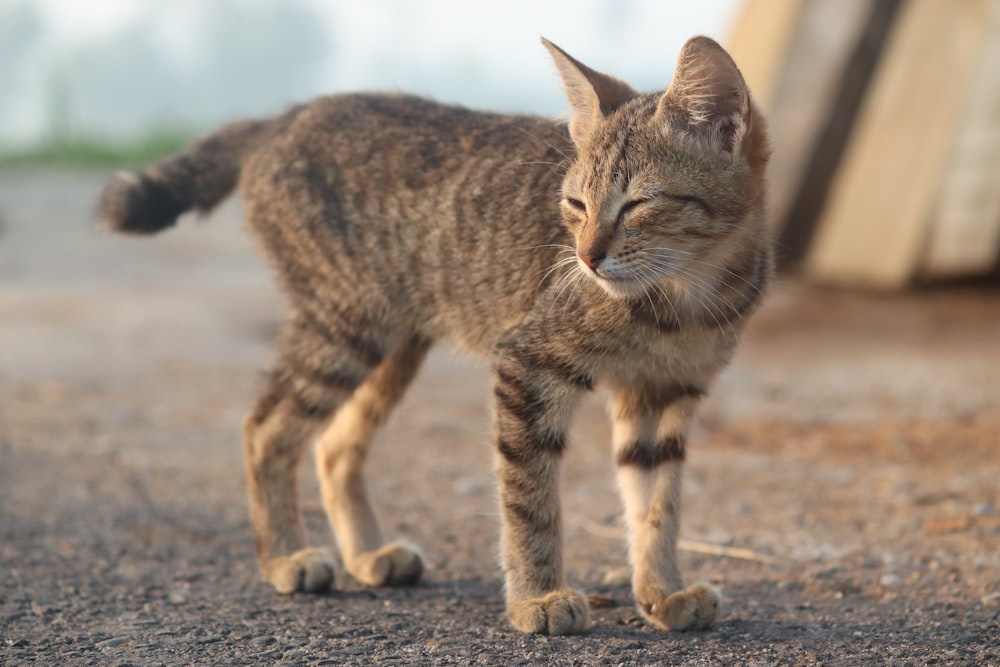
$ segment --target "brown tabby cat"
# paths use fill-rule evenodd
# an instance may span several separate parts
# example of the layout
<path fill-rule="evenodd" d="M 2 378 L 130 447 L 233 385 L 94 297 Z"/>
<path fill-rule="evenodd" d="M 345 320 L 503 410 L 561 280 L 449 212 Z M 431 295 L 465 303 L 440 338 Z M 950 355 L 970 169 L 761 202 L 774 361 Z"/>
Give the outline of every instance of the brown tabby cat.
<path fill-rule="evenodd" d="M 516 629 L 562 635 L 588 626 L 588 599 L 563 583 L 557 474 L 569 417 L 577 398 L 600 382 L 612 391 L 613 444 L 629 532 L 634 594 L 642 614 L 659 629 L 706 628 L 716 617 L 720 596 L 708 583 L 684 588 L 676 563 L 681 471 L 688 428 L 700 398 L 730 358 L 747 315 L 757 306 L 772 266 L 764 216 L 764 172 L 769 153 L 766 125 L 731 57 L 711 39 L 697 36 L 684 45 L 670 90 L 645 95 L 578 62 L 547 41 L 573 109 L 569 127 L 539 118 L 481 113 L 400 95 L 362 94 L 321 98 L 270 120 L 232 124 L 138 175 L 121 175 L 107 184 L 99 204 L 106 223 L 123 232 L 150 233 L 169 227 L 184 210 L 208 211 L 240 184 L 249 224 L 280 276 L 291 303 L 291 316 L 269 384 L 245 422 L 245 449 L 252 520 L 261 570 L 279 592 L 325 592 L 334 582 L 334 566 L 324 551 L 307 546 L 296 494 L 296 467 L 313 438 L 323 498 L 346 568 L 356 579 L 371 586 L 413 584 L 422 574 L 422 554 L 406 542 L 386 542 L 369 503 L 360 471 L 373 435 L 403 393 L 433 342 L 444 337 L 492 359 L 495 402 L 495 438 L 508 618 Z"/>

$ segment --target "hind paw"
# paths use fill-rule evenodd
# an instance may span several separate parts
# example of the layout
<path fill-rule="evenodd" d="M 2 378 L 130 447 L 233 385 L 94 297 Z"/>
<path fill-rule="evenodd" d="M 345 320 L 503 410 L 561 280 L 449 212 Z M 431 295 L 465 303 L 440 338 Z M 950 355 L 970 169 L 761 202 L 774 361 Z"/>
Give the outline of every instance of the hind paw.
<path fill-rule="evenodd" d="M 333 561 L 322 549 L 306 548 L 287 556 L 274 558 L 269 561 L 266 567 L 266 576 L 279 593 L 286 594 L 298 592 L 313 593 L 326 593 L 333 587 L 335 578 Z"/>
<path fill-rule="evenodd" d="M 422 554 L 416 546 L 403 542 L 394 542 L 373 551 L 363 553 L 353 558 L 348 565 L 348 569 L 352 576 L 360 582 L 373 587 L 411 585 L 418 582 L 423 572 L 424 566 Z"/>

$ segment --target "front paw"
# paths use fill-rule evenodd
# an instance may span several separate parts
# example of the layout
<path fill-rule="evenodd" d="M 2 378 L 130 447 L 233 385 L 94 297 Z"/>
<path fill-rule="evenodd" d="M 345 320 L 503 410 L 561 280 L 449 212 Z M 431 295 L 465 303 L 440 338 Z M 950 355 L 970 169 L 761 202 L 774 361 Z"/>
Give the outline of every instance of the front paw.
<path fill-rule="evenodd" d="M 685 590 L 666 595 L 654 595 L 649 599 L 644 595 L 639 595 L 639 608 L 645 618 L 656 627 L 665 630 L 700 630 L 710 627 L 717 617 L 721 604 L 721 595 L 717 589 L 709 584 L 701 582 L 691 586 Z"/>
<path fill-rule="evenodd" d="M 424 570 L 423 558 L 418 548 L 405 542 L 394 542 L 376 550 L 359 554 L 348 563 L 348 571 L 360 582 L 372 587 L 412 585 L 418 582 Z"/>
<path fill-rule="evenodd" d="M 297 592 L 316 593 L 327 593 L 334 585 L 334 565 L 329 556 L 323 550 L 307 547 L 288 556 L 273 558 L 265 566 L 265 575 L 279 593 L 288 594 Z"/>
<path fill-rule="evenodd" d="M 589 622 L 589 605 L 585 595 L 573 589 L 562 589 L 548 593 L 545 597 L 524 599 L 508 604 L 508 616 L 514 628 L 522 632 L 539 634 L 560 635 L 577 633 L 585 629 Z"/>

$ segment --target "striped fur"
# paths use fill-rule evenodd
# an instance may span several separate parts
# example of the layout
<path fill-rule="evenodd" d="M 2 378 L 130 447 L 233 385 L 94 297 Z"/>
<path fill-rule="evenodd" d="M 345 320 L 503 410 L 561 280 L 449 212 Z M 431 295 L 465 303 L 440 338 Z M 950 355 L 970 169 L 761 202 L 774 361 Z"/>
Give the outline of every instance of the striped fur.
<path fill-rule="evenodd" d="M 694 38 L 683 49 L 673 84 L 665 93 L 639 95 L 624 83 L 583 66 L 546 41 L 566 86 L 572 110 L 570 128 L 544 119 L 476 112 L 401 95 L 361 94 L 320 98 L 272 120 L 233 124 L 141 174 L 119 176 L 107 185 L 100 208 L 110 228 L 146 234 L 165 228 L 184 210 L 208 210 L 239 185 L 249 225 L 288 295 L 292 314 L 267 386 L 245 422 L 245 449 L 252 522 L 262 571 L 280 592 L 322 592 L 334 585 L 334 568 L 324 552 L 308 547 L 297 500 L 296 467 L 312 441 L 323 498 L 348 573 L 370 586 L 413 583 L 423 572 L 420 551 L 411 544 L 386 541 L 371 508 L 361 473 L 372 437 L 407 388 L 431 344 L 444 337 L 492 359 L 496 455 L 508 615 L 521 631 L 560 634 L 581 631 L 589 622 L 586 598 L 563 584 L 558 473 L 569 418 L 578 397 L 600 383 L 610 388 L 614 454 L 629 527 L 635 596 L 640 610 L 657 628 L 704 628 L 715 617 L 719 595 L 706 584 L 683 589 L 675 558 L 681 477 L 689 426 L 699 401 L 730 357 L 747 317 L 759 303 L 771 269 L 764 215 L 764 170 L 769 151 L 764 123 L 730 57 L 710 39 Z"/>

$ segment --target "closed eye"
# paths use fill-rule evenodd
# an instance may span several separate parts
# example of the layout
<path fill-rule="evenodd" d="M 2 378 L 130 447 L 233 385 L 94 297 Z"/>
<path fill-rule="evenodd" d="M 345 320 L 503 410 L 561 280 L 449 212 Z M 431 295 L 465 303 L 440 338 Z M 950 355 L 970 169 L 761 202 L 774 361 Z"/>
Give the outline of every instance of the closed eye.
<path fill-rule="evenodd" d="M 686 204 L 689 203 L 693 204 L 702 209 L 707 216 L 712 217 L 713 212 L 710 206 L 702 199 L 698 197 L 690 195 L 667 195 L 668 198 L 678 202 Z"/>
<path fill-rule="evenodd" d="M 635 199 L 628 202 L 620 208 L 620 214 L 631 211 L 638 206 L 651 200 L 647 198 L 642 198 L 640 199 Z"/>
<path fill-rule="evenodd" d="M 571 208 L 580 212 L 585 213 L 586 211 L 586 205 L 581 201 L 577 199 L 571 197 L 567 197 L 563 199 L 567 205 Z"/>
<path fill-rule="evenodd" d="M 650 201 L 650 198 L 640 198 L 629 201 L 620 208 L 617 219 L 618 223 L 622 222 L 626 214 L 632 211 L 639 206 Z"/>

